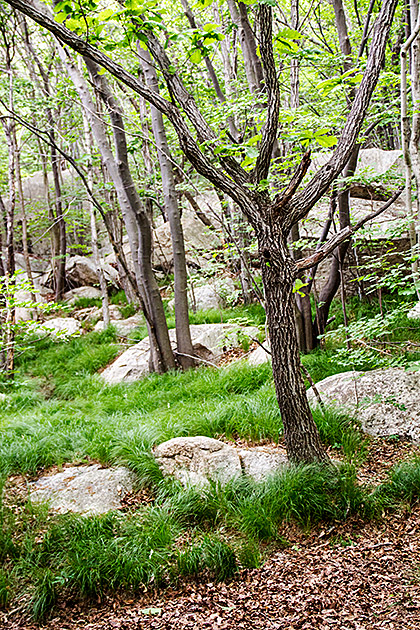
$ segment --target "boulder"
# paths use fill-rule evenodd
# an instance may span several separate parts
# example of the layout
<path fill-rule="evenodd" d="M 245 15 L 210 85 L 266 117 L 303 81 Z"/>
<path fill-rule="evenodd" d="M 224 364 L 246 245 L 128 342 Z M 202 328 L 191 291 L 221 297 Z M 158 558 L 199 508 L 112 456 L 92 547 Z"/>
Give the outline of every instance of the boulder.
<path fill-rule="evenodd" d="M 257 327 L 241 327 L 235 324 L 201 324 L 190 326 L 193 345 L 198 348 L 198 355 L 214 363 L 218 361 L 225 350 L 241 346 L 241 337 L 246 336 L 252 338 L 260 333 Z M 109 384 L 115 384 L 121 382 L 133 382 L 149 374 L 149 360 L 150 346 L 148 336 L 144 340 L 128 349 L 101 373 L 101 377 Z M 169 334 L 172 347 L 176 350 L 176 338 L 175 329 L 170 329 Z M 211 355 L 205 355 L 205 350 L 209 351 Z"/>
<path fill-rule="evenodd" d="M 125 337 L 134 330 L 146 322 L 144 318 L 141 314 L 136 314 L 131 317 L 126 319 L 114 319 L 112 316 L 110 319 L 110 324 L 115 327 L 116 331 L 119 336 Z M 102 320 L 97 322 L 94 328 L 95 331 L 100 331 L 104 330 L 104 323 Z"/>
<path fill-rule="evenodd" d="M 256 481 L 260 481 L 277 471 L 288 462 L 287 455 L 285 451 L 280 448 L 275 448 L 271 446 L 263 446 L 259 447 L 245 448 L 236 449 L 240 458 L 243 474 L 251 477 Z"/>
<path fill-rule="evenodd" d="M 18 290 L 15 294 L 16 303 L 17 305 L 15 309 L 15 316 L 16 322 L 27 322 L 36 319 L 36 315 L 35 305 L 45 303 L 45 299 L 38 293 L 34 293 L 35 303 L 30 292 L 25 290 Z"/>
<path fill-rule="evenodd" d="M 150 373 L 149 365 L 150 351 L 150 346 L 148 337 L 139 343 L 129 348 L 101 373 L 100 376 L 107 384 L 116 384 L 122 382 L 133 382 L 145 377 Z"/>
<path fill-rule="evenodd" d="M 134 476 L 129 470 L 123 467 L 109 468 L 103 468 L 97 464 L 87 466 L 69 467 L 56 474 L 42 477 L 36 481 L 29 484 L 31 501 L 34 503 L 49 502 L 50 509 L 59 513 L 73 512 L 88 515 L 100 514 L 121 508 L 121 501 L 124 496 L 134 490 Z"/>
<path fill-rule="evenodd" d="M 182 218 L 182 224 L 184 236 L 187 264 L 192 267 L 201 268 L 205 267 L 212 262 L 212 251 L 221 247 L 221 240 L 215 231 L 208 228 L 192 213 L 184 212 Z M 167 270 L 173 268 L 173 259 L 171 235 L 170 231 L 169 222 L 165 222 L 154 230 L 154 242 L 153 263 L 155 267 L 161 268 Z"/>
<path fill-rule="evenodd" d="M 201 436 L 195 437 L 180 437 L 172 439 L 157 446 L 153 452 L 164 475 L 173 476 L 186 486 L 190 485 L 202 487 L 208 484 L 209 480 L 215 481 L 224 484 L 241 475 L 242 471 L 239 455 L 233 447 L 212 438 Z"/>
<path fill-rule="evenodd" d="M 224 307 L 229 303 L 229 298 L 233 298 L 235 291 L 235 286 L 231 277 L 227 276 L 226 277 L 217 279 L 202 286 L 194 287 L 189 289 L 189 302 L 192 308 L 196 310 L 204 310 L 219 309 Z"/>
<path fill-rule="evenodd" d="M 407 313 L 407 317 L 410 319 L 420 319 L 420 302 L 419 302 Z"/>
<path fill-rule="evenodd" d="M 66 275 L 68 284 L 73 287 L 89 286 L 99 284 L 99 279 L 97 273 L 96 266 L 93 259 L 83 256 L 78 255 L 69 258 L 66 262 Z M 106 281 L 110 284 L 117 286 L 118 285 L 119 273 L 110 265 L 104 262 L 103 269 Z"/>
<path fill-rule="evenodd" d="M 399 174 L 403 174 L 404 167 L 401 150 L 383 150 L 378 148 L 360 149 L 356 171 L 356 175 L 361 174 L 366 174 L 370 176 L 380 176 L 385 174 L 392 168 Z M 327 162 L 331 158 L 332 152 L 321 152 L 313 155 L 312 160 L 311 171 L 317 170 Z"/>
<path fill-rule="evenodd" d="M 317 383 L 317 388 L 324 402 L 336 404 L 354 414 L 356 412 L 361 422 L 363 430 L 370 435 L 382 437 L 394 435 L 409 438 L 415 442 L 420 442 L 420 372 L 407 371 L 398 368 L 377 369 L 367 372 L 349 372 L 333 375 Z M 317 403 L 313 393 L 310 389 L 307 396 L 311 402 Z"/>
<path fill-rule="evenodd" d="M 58 340 L 72 336 L 80 335 L 82 331 L 81 323 L 74 318 L 69 317 L 67 318 L 55 318 L 48 320 L 41 324 L 40 323 L 34 324 L 31 328 L 31 332 L 37 332 L 41 334 L 47 333 L 52 337 Z"/>
<path fill-rule="evenodd" d="M 267 363 L 271 360 L 271 356 L 263 347 L 259 346 L 251 352 L 247 359 L 248 363 L 253 366 L 258 366 Z M 269 349 L 268 345 L 267 347 L 268 351 Z M 266 344 L 263 345 L 266 346 Z"/>
<path fill-rule="evenodd" d="M 74 304 L 77 300 L 81 298 L 92 299 L 101 299 L 101 293 L 100 289 L 95 287 L 86 285 L 77 287 L 65 293 L 63 297 L 64 301 L 70 305 Z"/>

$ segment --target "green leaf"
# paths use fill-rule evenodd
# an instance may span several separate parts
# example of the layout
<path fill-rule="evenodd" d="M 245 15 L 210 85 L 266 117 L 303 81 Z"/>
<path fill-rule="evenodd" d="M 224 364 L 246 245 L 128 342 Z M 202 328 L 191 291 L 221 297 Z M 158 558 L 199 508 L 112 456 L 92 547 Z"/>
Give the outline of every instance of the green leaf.
<path fill-rule="evenodd" d="M 191 62 L 196 64 L 200 63 L 200 62 L 202 58 L 202 54 L 200 49 L 196 49 L 190 54 L 190 58 L 189 56 Z"/>
<path fill-rule="evenodd" d="M 337 137 L 332 135 L 333 136 L 320 136 L 315 138 L 317 143 L 321 146 L 324 147 L 330 147 L 334 146 L 337 142 Z"/>

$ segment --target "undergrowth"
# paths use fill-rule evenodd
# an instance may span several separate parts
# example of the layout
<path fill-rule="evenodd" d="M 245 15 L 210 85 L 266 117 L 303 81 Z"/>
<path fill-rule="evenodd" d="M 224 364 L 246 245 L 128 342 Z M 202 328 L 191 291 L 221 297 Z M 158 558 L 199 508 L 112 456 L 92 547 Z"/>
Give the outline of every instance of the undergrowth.
<path fill-rule="evenodd" d="M 420 460 L 402 464 L 391 471 L 387 480 L 374 489 L 357 482 L 357 466 L 365 455 L 366 443 L 356 420 L 336 407 L 314 408 L 313 415 L 323 441 L 343 462 L 333 466 L 305 465 L 284 467 L 278 473 L 258 483 L 244 476 L 222 487 L 214 482 L 203 488 L 183 488 L 178 482 L 164 478 L 151 451 L 155 445 L 172 437 L 202 435 L 221 439 L 278 442 L 282 439 L 282 422 L 275 397 L 270 364 L 252 368 L 243 361 L 222 370 L 205 367 L 183 373 L 156 374 L 136 383 L 107 386 L 97 374 L 121 351 L 112 329 L 59 343 L 44 339 L 33 343 L 17 360 L 19 372 L 15 382 L 1 383 L 0 390 L 7 395 L 0 405 L 0 607 L 7 607 L 17 596 L 36 621 L 44 620 L 62 596 L 96 598 L 116 591 L 136 593 L 147 586 L 164 587 L 186 577 L 220 580 L 232 579 L 241 567 L 259 567 L 267 547 L 287 545 L 283 525 L 294 522 L 305 530 L 321 522 L 337 522 L 353 517 L 365 519 L 377 518 L 386 510 L 417 502 L 420 492 Z M 49 514 L 46 506 L 33 506 L 30 501 L 17 506 L 3 500 L 3 483 L 9 474 L 34 475 L 53 465 L 91 460 L 128 466 L 135 474 L 138 486 L 151 498 L 151 504 L 138 506 L 125 513 L 116 512 L 94 517 L 61 516 Z M 314 381 L 353 367 L 338 365 L 334 346 L 326 347 L 302 358 Z M 263 310 L 255 305 L 246 309 L 191 314 L 191 323 L 211 323 L 236 320 L 255 325 L 263 324 Z M 391 334 L 396 341 L 407 322 L 402 315 Z M 110 301 L 131 312 L 123 297 L 116 295 Z M 409 325 L 414 339 L 420 328 Z M 141 326 L 135 334 L 141 337 L 145 332 Z M 368 306 L 375 315 L 375 304 Z"/>

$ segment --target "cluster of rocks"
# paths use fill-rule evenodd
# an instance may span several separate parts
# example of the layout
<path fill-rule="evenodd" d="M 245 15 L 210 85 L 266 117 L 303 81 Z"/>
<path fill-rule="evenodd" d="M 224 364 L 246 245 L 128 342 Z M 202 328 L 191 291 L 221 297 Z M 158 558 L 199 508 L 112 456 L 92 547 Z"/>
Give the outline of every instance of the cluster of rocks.
<path fill-rule="evenodd" d="M 255 480 L 260 481 L 278 470 L 287 463 L 287 457 L 283 449 L 279 447 L 238 448 L 215 439 L 202 436 L 174 438 L 155 447 L 154 454 L 163 474 L 167 476 L 172 476 L 186 486 L 205 488 L 211 480 L 223 485 L 243 475 L 247 475 Z M 73 512 L 86 515 L 99 514 L 114 510 L 121 509 L 124 498 L 127 494 L 135 492 L 136 487 L 135 476 L 125 467 L 104 468 L 97 464 L 85 466 L 71 466 L 58 473 L 44 476 L 29 485 L 31 502 L 35 503 L 48 502 L 51 509 L 59 513 Z"/>

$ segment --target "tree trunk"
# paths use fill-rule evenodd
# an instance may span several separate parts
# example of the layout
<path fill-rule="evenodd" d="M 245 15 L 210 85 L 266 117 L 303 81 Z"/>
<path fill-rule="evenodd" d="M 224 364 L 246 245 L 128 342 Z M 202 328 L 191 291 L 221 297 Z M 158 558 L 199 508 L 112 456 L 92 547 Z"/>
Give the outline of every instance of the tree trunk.
<path fill-rule="evenodd" d="M 337 247 L 332 256 L 330 270 L 327 282 L 321 289 L 319 296 L 314 324 L 314 330 L 313 337 L 315 340 L 319 336 L 324 334 L 329 315 L 329 310 L 333 299 L 336 294 L 340 284 L 343 280 L 341 272 L 348 249 L 352 241 L 348 240 Z M 338 193 L 337 198 L 339 213 L 339 222 L 340 230 L 350 225 L 350 192 L 348 187 L 344 187 L 346 188 Z M 353 176 L 356 169 L 360 146 L 357 144 L 343 173 L 344 178 Z"/>
<path fill-rule="evenodd" d="M 151 104 L 152 124 L 152 129 L 156 145 L 162 180 L 165 211 L 168 217 L 170 227 L 174 266 L 174 300 L 178 361 L 183 368 L 187 369 L 195 365 L 194 352 L 190 331 L 187 286 L 188 280 L 186 264 L 185 246 L 172 163 L 162 114 Z M 138 53 L 142 63 L 143 71 L 147 84 L 154 92 L 159 93 L 158 80 L 149 52 L 138 46 Z"/>
<path fill-rule="evenodd" d="M 295 320 L 293 286 L 297 274 L 294 262 L 288 251 L 287 244 L 280 233 L 274 233 L 267 226 L 263 233 L 257 234 L 265 294 L 267 319 L 272 357 L 274 383 L 284 429 L 284 437 L 289 458 L 295 462 L 328 461 L 308 404 L 304 383 L 301 373 L 301 366 Z"/>
<path fill-rule="evenodd" d="M 91 233 L 92 253 L 99 281 L 101 293 L 104 328 L 107 328 L 110 324 L 109 300 L 108 295 L 107 285 L 99 253 L 96 214 L 96 209 L 90 198 L 88 202 L 89 210 Z M 90 148 L 93 144 L 89 127 L 89 123 L 84 110 L 82 108 L 85 143 L 88 158 L 87 162 L 88 184 L 93 191 L 93 168 Z"/>

